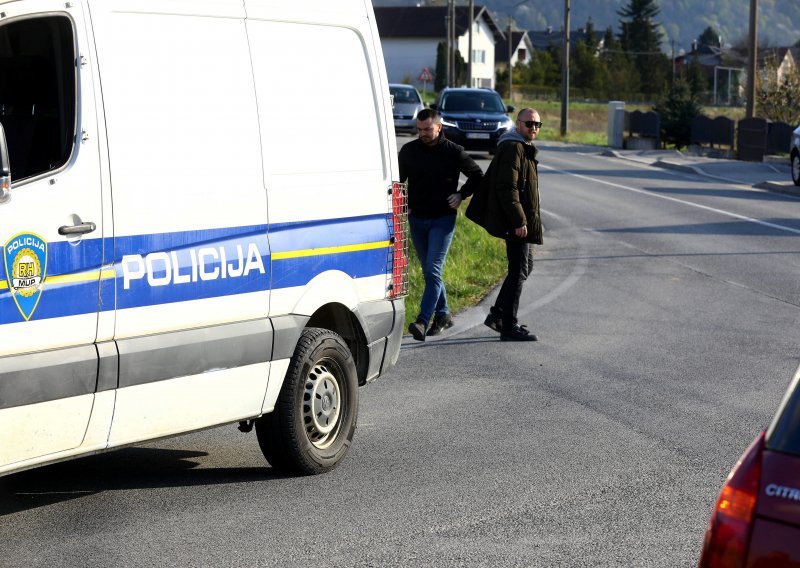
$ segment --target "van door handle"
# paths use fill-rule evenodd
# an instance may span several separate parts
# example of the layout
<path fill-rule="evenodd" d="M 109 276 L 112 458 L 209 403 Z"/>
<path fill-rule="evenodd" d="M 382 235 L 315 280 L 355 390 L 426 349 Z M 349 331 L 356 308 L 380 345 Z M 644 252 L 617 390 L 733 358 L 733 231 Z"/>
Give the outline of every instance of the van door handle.
<path fill-rule="evenodd" d="M 84 222 L 71 226 L 65 225 L 58 228 L 58 233 L 63 236 L 70 236 L 81 235 L 86 234 L 92 232 L 96 229 L 96 224 L 92 222 Z"/>

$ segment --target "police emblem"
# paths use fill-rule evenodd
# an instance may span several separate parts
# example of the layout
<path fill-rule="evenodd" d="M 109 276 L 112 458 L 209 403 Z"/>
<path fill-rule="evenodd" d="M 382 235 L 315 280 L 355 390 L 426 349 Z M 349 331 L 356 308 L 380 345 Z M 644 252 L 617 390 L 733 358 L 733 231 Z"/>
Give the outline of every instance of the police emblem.
<path fill-rule="evenodd" d="M 38 235 L 31 233 L 21 233 L 11 238 L 3 248 L 5 273 L 11 294 L 20 312 L 26 321 L 31 318 L 40 300 L 47 269 L 47 242 Z"/>

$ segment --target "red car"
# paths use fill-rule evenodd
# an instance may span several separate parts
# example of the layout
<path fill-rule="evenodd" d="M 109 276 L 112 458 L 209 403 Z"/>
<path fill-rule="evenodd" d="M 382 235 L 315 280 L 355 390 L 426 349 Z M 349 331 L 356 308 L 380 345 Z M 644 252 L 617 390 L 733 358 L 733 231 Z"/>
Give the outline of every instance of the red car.
<path fill-rule="evenodd" d="M 774 419 L 768 429 L 758 435 L 728 476 L 715 506 L 706 532 L 699 564 L 700 568 L 800 568 L 800 386 L 800 369 L 798 369 Z"/>

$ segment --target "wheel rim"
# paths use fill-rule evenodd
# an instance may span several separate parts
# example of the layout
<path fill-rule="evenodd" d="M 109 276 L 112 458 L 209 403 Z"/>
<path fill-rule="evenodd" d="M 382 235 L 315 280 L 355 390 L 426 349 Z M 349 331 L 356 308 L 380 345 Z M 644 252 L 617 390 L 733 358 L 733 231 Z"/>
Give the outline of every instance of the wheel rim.
<path fill-rule="evenodd" d="M 329 446 L 335 441 L 341 426 L 342 404 L 343 400 L 339 378 L 342 374 L 338 366 L 332 360 L 324 359 L 314 365 L 306 378 L 303 407 L 303 417 L 305 429 L 309 440 L 316 448 L 323 449 Z"/>
<path fill-rule="evenodd" d="M 800 180 L 800 156 L 794 156 L 792 159 L 792 168 L 793 180 Z"/>

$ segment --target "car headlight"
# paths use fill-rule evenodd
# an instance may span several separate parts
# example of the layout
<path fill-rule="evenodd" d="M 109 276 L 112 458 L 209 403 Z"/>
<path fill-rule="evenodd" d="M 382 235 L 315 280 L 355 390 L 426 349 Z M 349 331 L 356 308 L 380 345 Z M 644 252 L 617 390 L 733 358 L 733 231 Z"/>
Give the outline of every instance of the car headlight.
<path fill-rule="evenodd" d="M 510 129 L 514 127 L 514 123 L 510 118 L 506 117 L 504 120 L 500 121 L 499 125 L 499 129 L 500 128 Z"/>
<path fill-rule="evenodd" d="M 446 119 L 442 118 L 442 124 L 444 127 L 457 128 L 457 125 L 455 121 L 451 119 Z"/>

